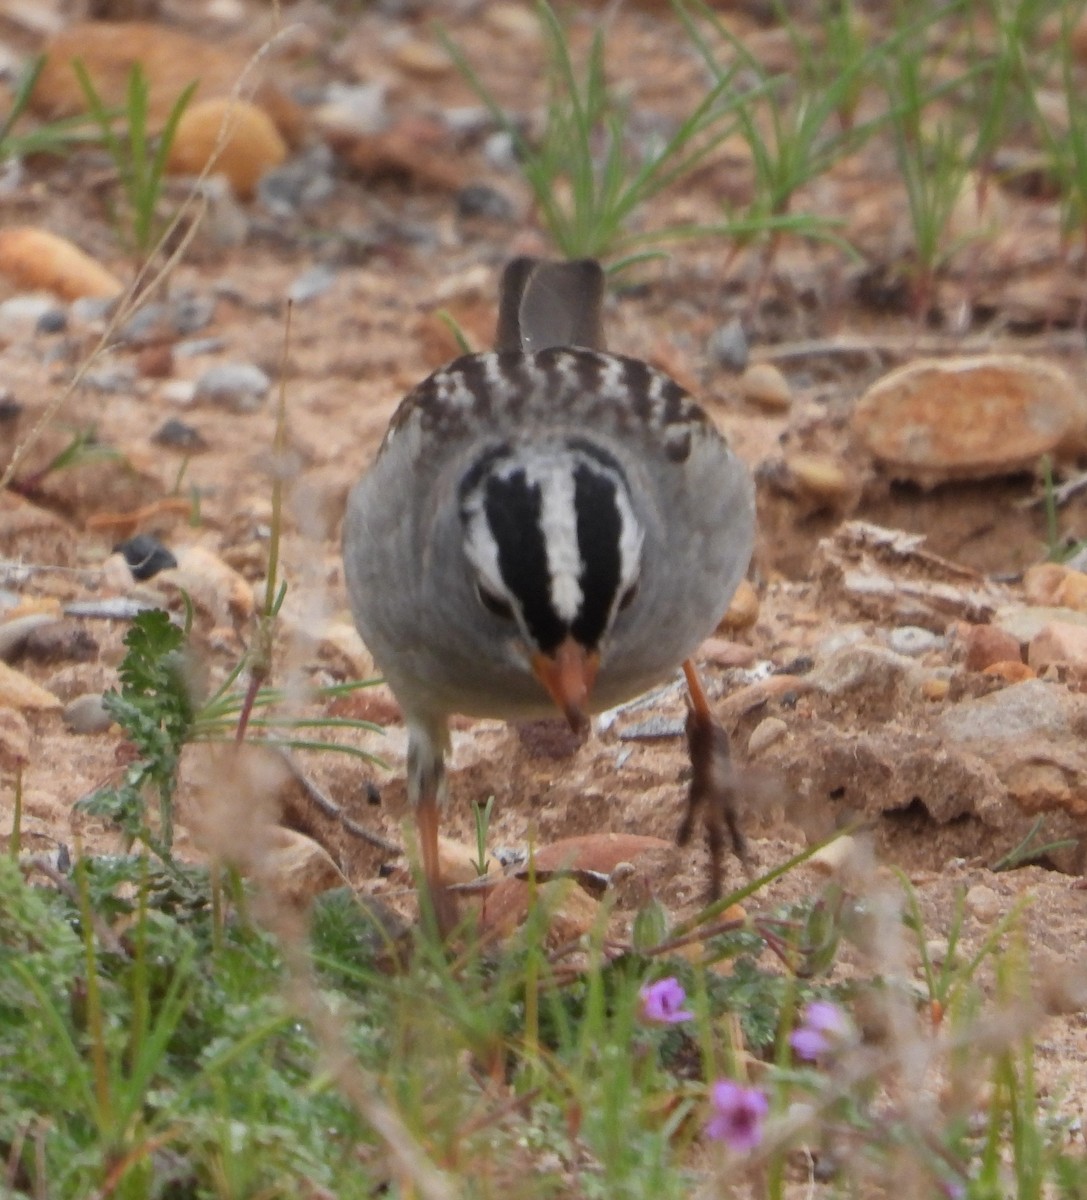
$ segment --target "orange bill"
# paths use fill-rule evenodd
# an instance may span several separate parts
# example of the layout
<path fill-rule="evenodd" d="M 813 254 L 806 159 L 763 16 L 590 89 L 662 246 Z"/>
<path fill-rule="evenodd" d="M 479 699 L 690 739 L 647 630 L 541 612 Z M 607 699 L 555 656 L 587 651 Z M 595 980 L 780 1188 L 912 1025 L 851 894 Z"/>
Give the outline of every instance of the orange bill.
<path fill-rule="evenodd" d="M 586 705 L 599 667 L 599 655 L 587 649 L 568 635 L 553 655 L 539 654 L 534 656 L 532 664 L 535 675 L 576 733 L 587 725 Z"/>

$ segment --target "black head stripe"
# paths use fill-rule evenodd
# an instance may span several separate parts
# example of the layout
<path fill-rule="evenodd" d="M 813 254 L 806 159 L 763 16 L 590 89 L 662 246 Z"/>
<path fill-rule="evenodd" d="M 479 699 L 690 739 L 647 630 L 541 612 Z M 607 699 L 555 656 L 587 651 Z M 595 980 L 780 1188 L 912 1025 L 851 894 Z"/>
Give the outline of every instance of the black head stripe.
<path fill-rule="evenodd" d="M 584 646 L 595 647 L 604 634 L 620 583 L 621 566 L 620 551 L 621 519 L 616 498 L 616 481 L 608 474 L 602 473 L 583 463 L 574 470 L 577 534 L 583 565 L 580 580 L 583 598 L 581 610 L 571 627 L 571 634 Z"/>
<path fill-rule="evenodd" d="M 518 469 L 504 477 L 492 475 L 485 481 L 484 512 L 497 546 L 499 571 L 508 589 L 519 600 L 526 627 L 539 649 L 546 653 L 555 651 L 566 635 L 566 627 L 554 610 L 550 595 L 548 558 L 541 527 L 541 498 L 539 486 L 528 482 L 524 471 Z"/>

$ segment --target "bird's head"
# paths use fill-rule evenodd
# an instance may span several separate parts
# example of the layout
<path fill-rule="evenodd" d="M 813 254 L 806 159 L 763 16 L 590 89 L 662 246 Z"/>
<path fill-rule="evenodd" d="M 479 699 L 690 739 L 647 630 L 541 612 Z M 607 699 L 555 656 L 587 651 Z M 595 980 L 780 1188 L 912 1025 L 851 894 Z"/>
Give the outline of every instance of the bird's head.
<path fill-rule="evenodd" d="M 497 621 L 509 626 L 509 641 L 520 664 L 531 671 L 574 729 L 584 726 L 588 702 L 607 640 L 618 615 L 634 601 L 638 589 L 643 531 L 633 507 L 626 475 L 616 457 L 588 437 L 570 436 L 539 445 L 495 444 L 478 457 L 461 479 L 459 494 L 466 557 L 473 572 L 478 603 Z"/>

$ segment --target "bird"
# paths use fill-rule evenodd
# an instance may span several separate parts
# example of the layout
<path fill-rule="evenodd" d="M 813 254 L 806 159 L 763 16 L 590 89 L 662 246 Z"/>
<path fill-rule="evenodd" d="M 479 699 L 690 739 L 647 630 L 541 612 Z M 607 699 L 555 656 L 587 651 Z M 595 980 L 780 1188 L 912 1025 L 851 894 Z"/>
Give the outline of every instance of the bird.
<path fill-rule="evenodd" d="M 575 731 L 585 732 L 590 716 L 629 700 L 684 671 L 691 694 L 686 728 L 693 773 L 679 841 L 689 840 L 697 812 L 702 809 L 711 861 L 710 895 L 719 894 L 724 829 L 741 857 L 746 849 L 735 817 L 727 735 L 712 713 L 690 656 L 718 624 L 750 564 L 756 527 L 752 475 L 701 406 L 671 377 L 639 358 L 607 352 L 603 330 L 604 270 L 593 258 L 562 262 L 518 256 L 502 271 L 494 350 L 460 356 L 419 383 L 398 405 L 374 461 L 349 494 L 342 534 L 345 582 L 356 627 L 403 711 L 408 732 L 407 791 L 415 815 L 425 891 L 443 937 L 456 922 L 455 902 L 439 880 L 438 817 L 446 798 L 451 715 L 517 721 L 561 714 Z"/>

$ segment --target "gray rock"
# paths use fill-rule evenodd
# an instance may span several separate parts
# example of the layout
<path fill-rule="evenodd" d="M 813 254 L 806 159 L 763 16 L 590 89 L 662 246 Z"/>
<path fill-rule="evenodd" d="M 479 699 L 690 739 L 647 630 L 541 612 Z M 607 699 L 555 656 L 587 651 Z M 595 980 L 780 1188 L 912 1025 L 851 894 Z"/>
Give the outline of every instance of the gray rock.
<path fill-rule="evenodd" d="M 888 636 L 888 644 L 894 652 L 913 658 L 919 657 L 944 645 L 944 639 L 930 631 L 919 626 L 906 625 L 891 630 Z"/>
<path fill-rule="evenodd" d="M 265 372 L 252 363 L 223 363 L 210 368 L 197 380 L 194 397 L 198 401 L 205 401 L 239 412 L 253 411 L 260 407 L 271 386 L 271 381 Z"/>
<path fill-rule="evenodd" d="M 476 183 L 465 186 L 456 195 L 456 213 L 461 219 L 480 218 L 512 223 L 516 215 L 515 207 L 508 197 L 493 187 L 482 183 Z"/>
<path fill-rule="evenodd" d="M 709 337 L 707 348 L 708 357 L 715 363 L 737 372 L 742 372 L 748 364 L 750 349 L 749 343 L 741 322 L 737 317 L 726 324 L 715 329 Z"/>
<path fill-rule="evenodd" d="M 92 734 L 106 732 L 113 723 L 113 719 L 105 708 L 101 693 L 88 693 L 77 697 L 65 706 L 62 716 L 66 726 L 73 732 L 81 734 Z"/>
<path fill-rule="evenodd" d="M 317 264 L 308 269 L 294 279 L 288 289 L 288 298 L 297 304 L 303 304 L 327 292 L 335 281 L 337 273 L 334 268 L 324 264 Z"/>
<path fill-rule="evenodd" d="M 6 341 L 17 341 L 31 336 L 36 332 L 43 317 L 58 310 L 57 300 L 50 294 L 35 292 L 17 294 L 0 303 L 0 337 Z"/>

